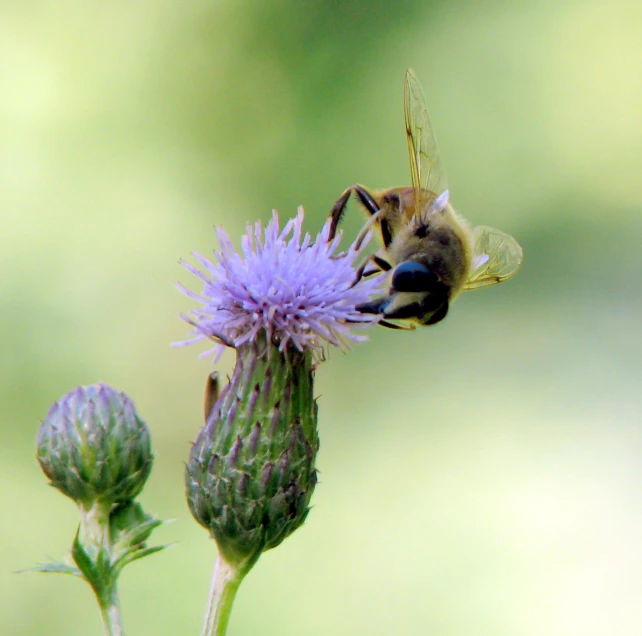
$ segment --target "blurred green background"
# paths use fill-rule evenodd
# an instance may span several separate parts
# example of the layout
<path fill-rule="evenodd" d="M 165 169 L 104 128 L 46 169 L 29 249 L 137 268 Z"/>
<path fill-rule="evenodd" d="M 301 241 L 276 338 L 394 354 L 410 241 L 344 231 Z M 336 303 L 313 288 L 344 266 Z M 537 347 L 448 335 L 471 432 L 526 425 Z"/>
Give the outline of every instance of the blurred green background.
<path fill-rule="evenodd" d="M 288 218 L 303 203 L 308 230 L 317 231 L 338 194 L 354 181 L 383 188 L 410 182 L 401 110 L 404 70 L 411 65 L 422 82 L 449 176 L 453 203 L 473 222 L 496 226 L 516 236 L 526 251 L 523 270 L 508 284 L 463 296 L 442 324 L 410 334 L 377 329 L 347 356 L 334 352 L 318 372 L 321 448 L 315 506 L 304 528 L 262 559 L 241 588 L 228 633 L 274 635 L 625 636 L 642 634 L 642 293 L 642 3 L 625 0 L 323 2 L 123 1 L 41 0 L 33 3 L 5 2 L 0 5 L 0 230 L 2 355 L 0 472 L 3 519 L 0 529 L 0 634 L 100 635 L 99 615 L 88 587 L 72 577 L 10 573 L 67 551 L 78 523 L 74 505 L 48 487 L 34 458 L 36 430 L 51 403 L 76 385 L 102 380 L 130 393 L 152 430 L 157 459 L 142 501 L 149 511 L 177 521 L 156 533 L 156 542 L 179 542 L 176 548 L 128 567 L 120 583 L 125 621 L 129 634 L 199 634 L 215 548 L 189 515 L 183 496 L 183 464 L 201 421 L 202 388 L 212 362 L 196 357 L 205 347 L 169 348 L 189 331 L 177 315 L 195 305 L 173 287 L 177 279 L 199 288 L 177 260 L 195 250 L 208 255 L 215 245 L 212 226 L 223 223 L 237 242 L 246 221 L 269 218 L 272 207 Z M 364 219 L 352 207 L 346 218 L 345 231 L 353 237 Z M 227 354 L 219 368 L 228 372 L 234 359 Z"/>

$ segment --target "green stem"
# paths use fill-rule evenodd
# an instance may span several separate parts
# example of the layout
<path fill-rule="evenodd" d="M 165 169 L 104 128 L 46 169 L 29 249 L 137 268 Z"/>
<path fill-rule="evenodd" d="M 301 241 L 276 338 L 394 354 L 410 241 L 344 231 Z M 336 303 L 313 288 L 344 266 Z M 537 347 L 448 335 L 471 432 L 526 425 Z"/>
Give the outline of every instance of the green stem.
<path fill-rule="evenodd" d="M 94 546 L 98 548 L 109 545 L 109 515 L 111 506 L 100 502 L 93 502 L 88 508 L 84 503 L 79 504 L 79 509 L 81 521 L 80 526 L 80 539 L 82 544 L 86 546 Z"/>
<path fill-rule="evenodd" d="M 105 636 L 124 636 L 124 629 L 121 614 L 116 580 L 119 573 L 113 571 L 111 564 L 107 565 L 102 559 L 112 554 L 112 548 L 109 527 L 109 516 L 111 505 L 100 502 L 95 502 L 89 507 L 80 504 L 81 522 L 79 537 L 80 542 L 92 563 L 90 570 L 83 570 L 81 563 L 77 563 L 94 591 L 100 610 Z M 99 575 L 95 572 L 100 571 Z"/>
<path fill-rule="evenodd" d="M 124 629 L 121 615 L 116 583 L 114 582 L 109 591 L 109 593 L 101 596 L 97 594 L 98 600 L 100 606 L 101 614 L 105 636 L 124 636 Z"/>
<path fill-rule="evenodd" d="M 202 636 L 225 636 L 232 607 L 237 591 L 247 571 L 233 566 L 226 561 L 219 552 L 216 559 L 202 633 Z"/>

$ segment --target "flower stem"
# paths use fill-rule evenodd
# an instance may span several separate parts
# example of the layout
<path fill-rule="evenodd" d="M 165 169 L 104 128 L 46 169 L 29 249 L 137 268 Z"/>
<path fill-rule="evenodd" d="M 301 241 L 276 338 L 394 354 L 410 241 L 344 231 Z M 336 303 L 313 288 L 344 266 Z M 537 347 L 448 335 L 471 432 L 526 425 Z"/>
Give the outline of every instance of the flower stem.
<path fill-rule="evenodd" d="M 97 594 L 98 600 L 100 606 L 101 614 L 105 636 L 124 636 L 124 629 L 121 616 L 119 600 L 115 582 L 114 583 L 109 594 L 102 598 Z"/>
<path fill-rule="evenodd" d="M 102 502 L 95 502 L 88 508 L 83 505 L 79 507 L 81 515 L 80 542 L 85 551 L 85 556 L 91 563 L 90 567 L 84 574 L 95 593 L 101 614 L 105 636 L 124 636 L 124 630 L 117 588 L 117 572 L 113 571 L 108 555 L 111 555 L 113 548 L 111 541 L 109 529 L 109 514 L 110 506 Z M 88 565 L 85 561 L 77 562 L 79 568 L 83 564 Z M 90 571 L 94 576 L 87 576 Z"/>
<path fill-rule="evenodd" d="M 232 607 L 237 591 L 247 571 L 233 566 L 226 561 L 219 552 L 216 559 L 202 633 L 202 636 L 225 636 Z"/>

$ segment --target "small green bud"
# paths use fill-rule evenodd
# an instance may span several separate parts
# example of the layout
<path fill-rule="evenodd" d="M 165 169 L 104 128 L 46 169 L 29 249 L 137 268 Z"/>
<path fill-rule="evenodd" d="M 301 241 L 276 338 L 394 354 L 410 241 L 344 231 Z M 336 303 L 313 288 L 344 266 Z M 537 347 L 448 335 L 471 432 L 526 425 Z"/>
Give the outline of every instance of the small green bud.
<path fill-rule="evenodd" d="M 210 531 L 226 561 L 232 565 L 253 564 L 263 551 L 275 547 L 303 523 L 309 511 L 309 502 L 316 483 L 315 459 L 319 444 L 317 432 L 317 406 L 313 396 L 313 358 L 311 350 L 299 351 L 292 345 L 283 352 L 272 346 L 266 347 L 262 338 L 238 348 L 236 366 L 231 379 L 216 401 L 212 387 L 206 392 L 206 412 L 213 403 L 205 425 L 193 446 L 186 470 L 186 493 L 190 509 L 196 520 Z"/>
<path fill-rule="evenodd" d="M 141 491 L 152 467 L 153 458 L 149 431 L 146 425 L 136 412 L 134 404 L 128 396 L 107 385 L 101 383 L 85 387 L 79 387 L 66 395 L 53 405 L 40 427 L 37 442 L 37 459 L 52 485 L 88 510 L 96 502 L 109 506 L 130 501 Z"/>

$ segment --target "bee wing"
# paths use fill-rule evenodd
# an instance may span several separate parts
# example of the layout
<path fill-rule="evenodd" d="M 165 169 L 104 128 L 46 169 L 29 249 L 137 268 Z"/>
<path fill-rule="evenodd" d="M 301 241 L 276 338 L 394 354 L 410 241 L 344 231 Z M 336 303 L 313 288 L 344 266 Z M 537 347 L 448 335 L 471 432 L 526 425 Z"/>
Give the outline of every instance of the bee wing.
<path fill-rule="evenodd" d="M 406 74 L 404 90 L 404 114 L 412 180 L 415 196 L 415 202 L 420 201 L 423 196 L 423 190 L 427 190 L 435 195 L 439 195 L 448 189 L 446 174 L 441 162 L 424 97 L 421 87 L 412 69 L 408 69 Z M 416 212 L 421 208 L 416 205 Z"/>
<path fill-rule="evenodd" d="M 523 260 L 523 253 L 522 249 L 515 239 L 509 235 L 496 229 L 484 226 L 478 226 L 473 229 L 474 251 L 473 263 L 468 281 L 464 284 L 463 289 L 468 290 L 480 288 L 502 282 L 512 277 L 519 269 Z"/>

